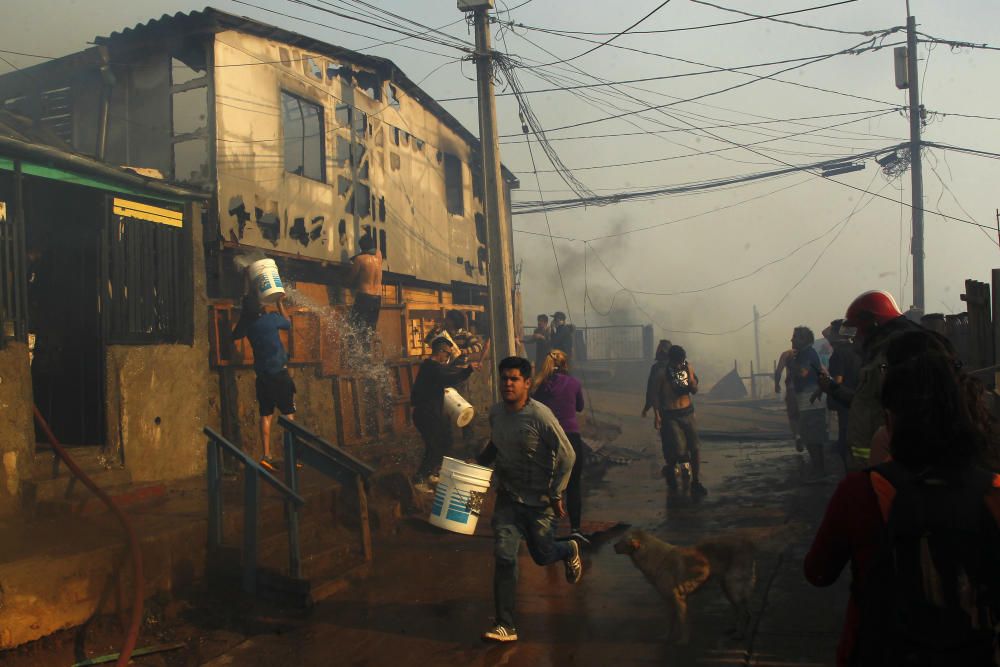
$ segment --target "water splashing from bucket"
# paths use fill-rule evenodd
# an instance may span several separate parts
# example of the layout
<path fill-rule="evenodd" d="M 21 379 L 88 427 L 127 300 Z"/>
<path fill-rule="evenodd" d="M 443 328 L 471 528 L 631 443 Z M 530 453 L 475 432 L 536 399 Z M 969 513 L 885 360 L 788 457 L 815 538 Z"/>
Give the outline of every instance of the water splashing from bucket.
<path fill-rule="evenodd" d="M 386 350 L 383 342 L 381 350 L 372 351 L 375 345 L 364 326 L 358 326 L 345 314 L 326 304 L 319 303 L 294 288 L 286 287 L 286 304 L 292 307 L 306 308 L 320 318 L 322 335 L 328 340 L 339 340 L 341 366 L 348 374 L 358 379 L 358 389 L 362 399 L 368 404 L 370 415 L 374 409 L 390 419 L 395 400 L 395 383 L 392 373 L 383 360 L 385 356 L 399 356 L 400 350 Z"/>

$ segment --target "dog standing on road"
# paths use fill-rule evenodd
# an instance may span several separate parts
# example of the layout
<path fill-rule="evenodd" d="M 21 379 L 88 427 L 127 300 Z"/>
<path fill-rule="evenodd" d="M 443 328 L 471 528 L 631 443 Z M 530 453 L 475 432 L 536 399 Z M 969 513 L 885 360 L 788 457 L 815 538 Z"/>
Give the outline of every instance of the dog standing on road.
<path fill-rule="evenodd" d="M 629 555 L 635 565 L 654 586 L 668 605 L 667 639 L 683 644 L 690 639 L 690 629 L 687 619 L 687 597 L 711 578 L 718 579 L 725 595 L 733 607 L 736 616 L 735 637 L 745 636 L 751 620 L 750 600 L 756 581 L 756 564 L 753 544 L 747 539 L 736 537 L 718 538 L 704 541 L 692 548 L 678 547 L 665 542 L 641 530 L 632 530 L 614 545 L 615 553 Z"/>

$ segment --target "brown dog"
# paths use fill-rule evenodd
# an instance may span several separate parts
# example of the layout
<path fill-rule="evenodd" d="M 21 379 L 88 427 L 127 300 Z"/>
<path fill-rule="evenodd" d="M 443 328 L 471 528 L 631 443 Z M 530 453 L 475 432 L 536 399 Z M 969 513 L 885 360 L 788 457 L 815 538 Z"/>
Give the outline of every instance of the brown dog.
<path fill-rule="evenodd" d="M 614 545 L 616 553 L 629 555 L 635 565 L 654 586 L 668 605 L 668 639 L 684 644 L 689 640 L 690 630 L 687 621 L 687 597 L 711 578 L 718 579 L 725 595 L 733 607 L 736 616 L 735 637 L 745 636 L 751 619 L 750 600 L 756 581 L 756 566 L 753 543 L 743 538 L 733 537 L 706 540 L 692 548 L 678 547 L 658 539 L 642 530 L 632 530 Z"/>

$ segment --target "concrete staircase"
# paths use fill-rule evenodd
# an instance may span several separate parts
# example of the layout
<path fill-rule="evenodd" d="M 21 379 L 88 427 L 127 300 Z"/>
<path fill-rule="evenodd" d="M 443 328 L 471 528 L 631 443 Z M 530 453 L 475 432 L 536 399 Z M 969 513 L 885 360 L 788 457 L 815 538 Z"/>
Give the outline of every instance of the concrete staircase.
<path fill-rule="evenodd" d="M 286 512 L 283 504 L 275 496 L 262 503 L 259 522 L 257 599 L 268 604 L 306 608 L 340 589 L 345 575 L 363 574 L 367 567 L 358 524 L 350 492 L 317 472 L 306 469 L 299 471 L 300 492 L 307 502 L 298 512 L 302 577 L 296 578 L 289 575 L 289 547 Z M 221 548 L 209 554 L 206 579 L 217 592 L 224 595 L 237 595 L 240 587 L 242 525 L 227 520 Z M 242 497 L 228 499 L 231 510 L 242 505 Z M 399 510 L 390 506 L 388 511 L 398 514 Z"/>
<path fill-rule="evenodd" d="M 30 516 L 40 518 L 73 515 L 79 516 L 104 512 L 108 509 L 83 483 L 78 480 L 52 450 L 44 449 L 40 446 L 30 470 L 31 477 L 22 484 L 22 506 Z M 165 486 L 159 483 L 143 484 L 133 484 L 129 472 L 119 463 L 113 454 L 106 454 L 99 446 L 69 448 L 68 452 L 76 464 L 106 493 L 121 507 L 132 507 L 162 500 L 165 495 Z"/>

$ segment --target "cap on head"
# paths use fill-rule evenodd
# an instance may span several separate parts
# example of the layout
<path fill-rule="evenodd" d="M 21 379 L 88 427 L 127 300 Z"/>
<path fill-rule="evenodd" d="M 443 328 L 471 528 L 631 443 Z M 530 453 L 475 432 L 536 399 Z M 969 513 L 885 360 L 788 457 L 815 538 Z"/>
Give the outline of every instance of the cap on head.
<path fill-rule="evenodd" d="M 846 313 L 843 326 L 857 329 L 861 333 L 865 333 L 873 327 L 882 325 L 901 316 L 902 314 L 892 295 L 885 291 L 877 290 L 866 292 L 855 298 L 849 306 Z"/>
<path fill-rule="evenodd" d="M 375 249 L 376 245 L 374 239 L 371 234 L 367 233 L 363 234 L 359 240 L 359 247 L 362 252 L 367 252 L 371 250 Z"/>

